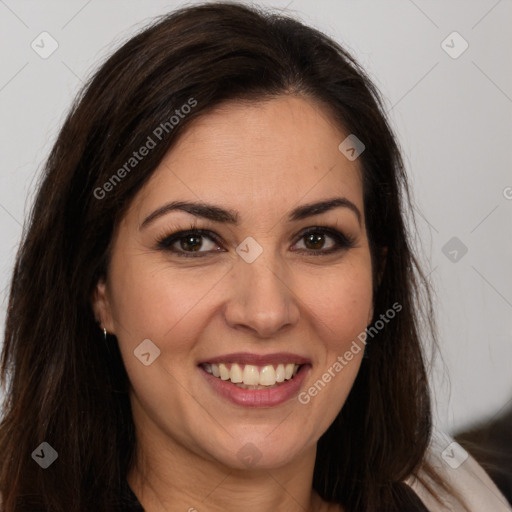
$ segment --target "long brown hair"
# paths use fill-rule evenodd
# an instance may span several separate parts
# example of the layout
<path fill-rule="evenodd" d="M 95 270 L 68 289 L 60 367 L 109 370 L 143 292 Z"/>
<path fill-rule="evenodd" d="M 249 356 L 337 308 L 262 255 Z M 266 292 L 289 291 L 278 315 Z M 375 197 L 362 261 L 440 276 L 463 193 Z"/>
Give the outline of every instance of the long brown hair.
<path fill-rule="evenodd" d="M 374 271 L 374 296 L 375 319 L 397 302 L 402 311 L 370 340 L 359 374 L 339 415 L 319 441 L 312 486 L 326 500 L 342 504 L 347 511 L 399 511 L 414 501 L 401 482 L 420 468 L 431 434 L 431 410 L 425 363 L 420 343 L 419 322 L 423 320 L 431 342 L 436 338 L 429 285 L 412 251 L 403 213 L 410 202 L 406 176 L 397 143 L 388 123 L 379 93 L 363 70 L 345 50 L 325 35 L 289 17 L 234 3 L 207 3 L 177 10 L 158 19 L 119 48 L 84 86 L 66 119 L 45 166 L 15 263 L 10 290 L 0 376 L 6 395 L 0 429 L 0 490 L 3 496 L 3 511 L 99 512 L 115 509 L 134 454 L 136 439 L 128 394 L 129 382 L 115 339 L 109 352 L 92 311 L 91 298 L 97 281 L 107 273 L 113 232 L 134 197 L 190 122 L 227 100 L 259 101 L 285 94 L 300 95 L 326 107 L 339 126 L 363 140 L 367 149 L 359 156 L 362 167 L 365 217 Z M 57 450 L 58 460 L 45 470 L 33 461 L 32 453 L 44 441 Z M 151 137 L 156 145 L 135 166 L 125 167 L 134 153 Z M 175 122 L 169 120 L 192 99 L 197 103 Z M 385 267 L 381 249 L 388 247 Z"/>

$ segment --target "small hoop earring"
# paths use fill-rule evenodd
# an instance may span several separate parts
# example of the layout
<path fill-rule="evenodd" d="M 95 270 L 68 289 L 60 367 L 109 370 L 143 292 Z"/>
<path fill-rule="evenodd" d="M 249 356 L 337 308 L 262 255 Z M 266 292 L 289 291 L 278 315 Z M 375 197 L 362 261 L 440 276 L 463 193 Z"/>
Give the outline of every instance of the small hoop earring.
<path fill-rule="evenodd" d="M 107 339 L 107 332 L 106 328 L 103 329 L 104 336 L 105 342 Z"/>

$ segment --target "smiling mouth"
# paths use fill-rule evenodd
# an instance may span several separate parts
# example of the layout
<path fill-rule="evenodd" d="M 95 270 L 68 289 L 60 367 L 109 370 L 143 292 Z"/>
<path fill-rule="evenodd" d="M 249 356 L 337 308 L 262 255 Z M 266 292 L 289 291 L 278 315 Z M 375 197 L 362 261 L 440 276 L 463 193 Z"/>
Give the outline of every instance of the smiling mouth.
<path fill-rule="evenodd" d="M 221 363 L 217 364 L 211 363 L 204 363 L 199 365 L 208 373 L 224 381 L 229 381 L 233 384 L 242 389 L 250 389 L 254 390 L 265 389 L 272 389 L 281 385 L 285 382 L 293 379 L 303 365 L 292 363 L 260 366 L 247 364 L 229 363 Z"/>

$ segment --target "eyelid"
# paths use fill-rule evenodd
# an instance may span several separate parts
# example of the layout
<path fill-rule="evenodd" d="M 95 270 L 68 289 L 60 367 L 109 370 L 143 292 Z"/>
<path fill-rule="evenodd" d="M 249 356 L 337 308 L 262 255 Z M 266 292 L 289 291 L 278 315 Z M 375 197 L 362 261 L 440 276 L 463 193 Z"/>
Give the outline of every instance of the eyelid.
<path fill-rule="evenodd" d="M 214 232 L 208 229 L 199 228 L 196 224 L 186 229 L 179 229 L 167 235 L 160 237 L 157 242 L 157 249 L 164 250 L 180 256 L 196 258 L 203 257 L 212 253 L 221 252 L 226 252 L 225 250 L 193 251 L 174 250 L 172 246 L 181 239 L 193 234 L 208 238 L 220 246 L 222 246 L 221 237 Z M 316 225 L 305 228 L 298 233 L 295 237 L 294 245 L 304 237 L 311 233 L 322 233 L 333 239 L 335 243 L 335 247 L 327 250 L 313 250 L 303 249 L 295 250 L 292 252 L 306 253 L 314 256 L 329 255 L 354 247 L 355 242 L 357 238 L 342 231 L 337 228 L 326 225 Z"/>
<path fill-rule="evenodd" d="M 337 228 L 326 226 L 312 226 L 303 230 L 297 235 L 297 239 L 294 244 L 294 245 L 301 239 L 310 234 L 319 232 L 325 234 L 334 240 L 337 245 L 339 251 L 345 248 L 349 248 L 353 247 L 356 241 L 356 237 L 347 234 Z M 336 249 L 328 250 L 319 250 L 317 251 L 304 249 L 304 251 L 314 254 L 329 254 L 337 251 Z"/>
<path fill-rule="evenodd" d="M 162 237 L 158 239 L 157 243 L 157 247 L 161 249 L 166 249 L 176 253 L 182 253 L 185 251 L 172 251 L 171 248 L 172 245 L 181 239 L 189 235 L 199 235 L 205 238 L 210 238 L 214 242 L 220 246 L 221 242 L 220 236 L 213 232 L 207 229 L 203 229 L 195 227 L 194 228 L 184 229 L 180 229 Z M 213 251 L 197 251 L 200 253 L 208 253 Z"/>

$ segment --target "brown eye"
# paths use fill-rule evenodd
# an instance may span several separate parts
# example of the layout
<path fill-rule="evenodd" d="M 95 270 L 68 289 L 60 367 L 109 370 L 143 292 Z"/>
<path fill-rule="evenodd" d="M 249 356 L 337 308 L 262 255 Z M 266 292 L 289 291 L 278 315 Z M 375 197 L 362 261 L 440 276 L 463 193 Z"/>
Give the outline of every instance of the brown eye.
<path fill-rule="evenodd" d="M 311 233 L 309 234 L 304 236 L 305 244 L 308 249 L 321 249 L 325 242 L 325 234 Z"/>
<path fill-rule="evenodd" d="M 181 249 L 185 250 L 198 251 L 202 243 L 202 237 L 195 235 L 188 235 L 178 240 L 180 243 Z"/>
<path fill-rule="evenodd" d="M 304 240 L 305 251 L 316 256 L 329 254 L 353 247 L 355 240 L 352 238 L 345 235 L 341 232 L 337 230 L 329 228 L 315 227 L 302 234 L 299 240 L 300 241 Z M 332 245 L 326 249 L 322 249 L 326 243 L 326 239 L 330 239 L 335 242 L 330 244 Z M 303 253 L 303 248 L 298 250 Z"/>
<path fill-rule="evenodd" d="M 188 256 L 195 257 L 204 255 L 204 253 L 212 252 L 216 252 L 214 248 L 218 246 L 213 235 L 207 231 L 201 230 L 190 230 L 188 231 L 180 231 L 164 238 L 158 242 L 157 247 L 161 249 L 175 253 L 180 256 Z M 210 248 L 205 242 L 205 240 L 210 240 Z"/>
<path fill-rule="evenodd" d="M 174 253 L 179 256 L 188 257 L 203 257 L 210 253 L 224 251 L 220 247 L 217 241 L 218 237 L 213 233 L 207 230 L 197 229 L 193 229 L 185 231 L 180 231 L 165 237 L 157 243 L 157 248 L 163 250 Z M 326 255 L 340 251 L 354 246 L 354 239 L 345 235 L 341 232 L 332 228 L 318 227 L 313 227 L 300 235 L 299 242 L 304 241 L 304 249 L 300 248 L 295 252 L 304 252 L 311 255 Z M 330 248 L 324 249 L 327 239 L 331 240 Z M 210 247 L 204 242 L 209 241 Z"/>

